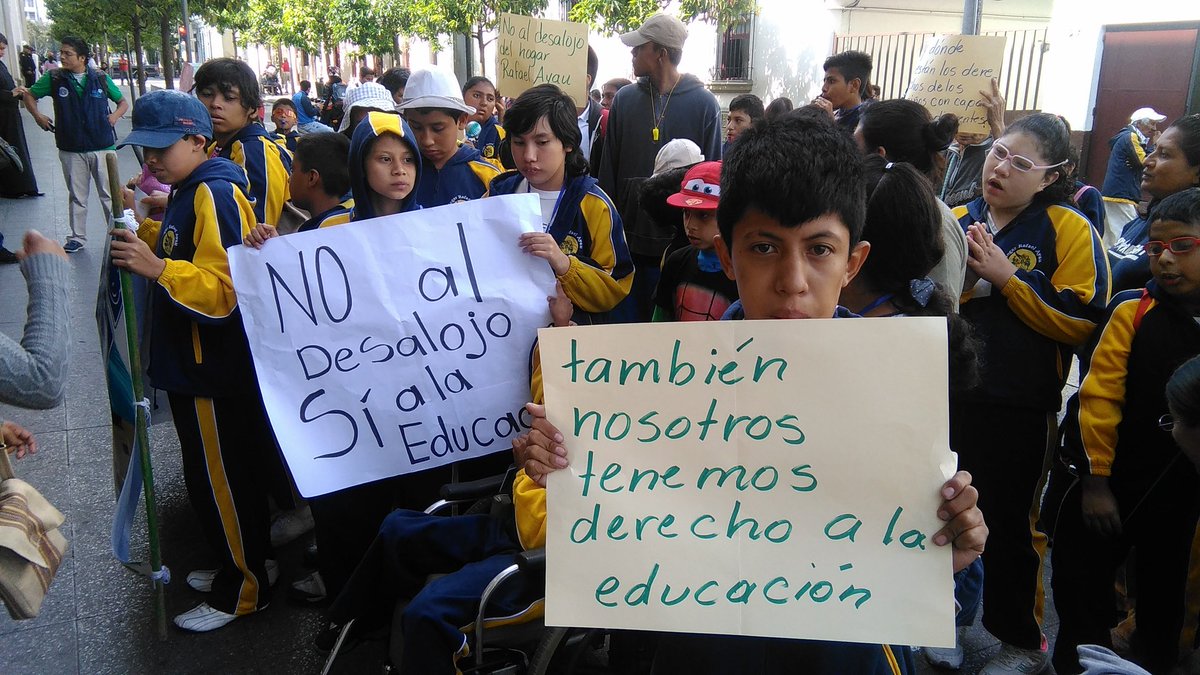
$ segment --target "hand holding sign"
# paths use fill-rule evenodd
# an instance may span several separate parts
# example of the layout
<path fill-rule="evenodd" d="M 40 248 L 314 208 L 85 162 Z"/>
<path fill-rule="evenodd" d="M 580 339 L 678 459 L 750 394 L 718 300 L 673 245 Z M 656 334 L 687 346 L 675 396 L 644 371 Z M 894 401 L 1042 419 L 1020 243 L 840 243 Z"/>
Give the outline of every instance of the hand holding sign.
<path fill-rule="evenodd" d="M 990 112 L 993 116 L 997 100 L 982 93 L 993 85 L 992 80 L 999 76 L 1005 47 L 1005 37 L 961 35 L 937 36 L 927 45 L 914 69 L 905 98 L 921 103 L 935 117 L 945 113 L 958 115 L 961 133 L 984 133 L 989 131 Z M 983 99 L 975 98 L 973 92 L 979 92 Z M 999 98 L 999 104 L 1003 106 L 1003 99 Z"/>

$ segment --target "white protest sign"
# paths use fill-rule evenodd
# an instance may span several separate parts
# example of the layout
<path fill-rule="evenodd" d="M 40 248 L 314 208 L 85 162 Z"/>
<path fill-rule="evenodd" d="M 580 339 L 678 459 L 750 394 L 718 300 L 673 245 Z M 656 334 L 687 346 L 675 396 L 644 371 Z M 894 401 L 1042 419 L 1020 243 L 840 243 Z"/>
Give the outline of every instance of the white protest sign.
<path fill-rule="evenodd" d="M 588 94 L 586 81 L 588 38 L 587 27 L 582 24 L 503 13 L 500 16 L 497 50 L 497 87 L 504 96 L 516 98 L 528 88 L 545 83 L 557 85 L 580 106 L 586 103 Z"/>
<path fill-rule="evenodd" d="M 570 468 L 551 474 L 547 498 L 547 624 L 939 646 L 953 646 L 955 634 L 951 550 L 931 543 L 943 523 L 936 517 L 941 484 L 953 474 L 956 461 L 949 449 L 946 323 L 940 318 L 868 319 L 686 323 L 543 329 L 539 335 L 548 419 L 565 435 Z"/>
<path fill-rule="evenodd" d="M 979 92 L 991 90 L 990 79 L 999 78 L 1002 65 L 1006 38 L 1001 36 L 944 35 L 935 37 L 925 48 L 914 69 L 905 97 L 921 104 L 935 117 L 945 113 L 958 115 L 961 133 L 985 133 L 990 130 Z"/>
<path fill-rule="evenodd" d="M 269 417 L 301 495 L 310 497 L 375 480 L 511 449 L 509 439 L 527 429 L 530 420 L 522 405 L 529 399 L 529 358 L 538 327 L 549 323 L 547 296 L 554 293 L 554 276 L 545 261 L 523 253 L 517 243 L 520 233 L 541 230 L 540 208 L 534 195 L 516 195 L 478 200 L 269 239 L 261 250 L 238 246 L 229 249 L 234 285 Z"/>

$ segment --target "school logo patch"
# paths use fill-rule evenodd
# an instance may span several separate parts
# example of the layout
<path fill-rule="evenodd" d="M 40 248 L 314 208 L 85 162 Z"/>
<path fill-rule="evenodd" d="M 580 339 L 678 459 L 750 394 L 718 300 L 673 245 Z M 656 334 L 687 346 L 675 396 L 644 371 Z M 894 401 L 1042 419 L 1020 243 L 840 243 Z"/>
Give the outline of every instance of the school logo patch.
<path fill-rule="evenodd" d="M 489 144 L 484 147 L 482 153 L 483 157 L 488 158 L 493 158 L 495 155 L 495 150 L 494 146 Z"/>
<path fill-rule="evenodd" d="M 1029 246 L 1021 246 L 1008 255 L 1008 259 L 1017 269 L 1025 271 L 1032 271 L 1041 260 L 1041 252 L 1036 248 Z"/>
<path fill-rule="evenodd" d="M 58 92 L 58 96 L 62 98 L 67 98 L 69 95 L 68 89 L 64 86 L 60 86 Z"/>
<path fill-rule="evenodd" d="M 177 242 L 177 234 L 175 228 L 172 226 L 168 226 L 162 234 L 161 245 L 163 252 L 168 256 L 172 255 Z"/>
<path fill-rule="evenodd" d="M 574 255 L 578 253 L 580 249 L 580 243 L 578 238 L 574 235 L 567 235 L 560 244 L 560 250 L 567 255 Z"/>

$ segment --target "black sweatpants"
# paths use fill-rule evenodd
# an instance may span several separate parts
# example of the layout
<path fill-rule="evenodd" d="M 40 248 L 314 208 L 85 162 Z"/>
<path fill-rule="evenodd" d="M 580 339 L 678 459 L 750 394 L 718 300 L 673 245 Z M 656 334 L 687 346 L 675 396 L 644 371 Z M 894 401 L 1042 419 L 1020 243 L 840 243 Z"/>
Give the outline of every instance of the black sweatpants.
<path fill-rule="evenodd" d="M 1131 644 L 1134 659 L 1153 673 L 1168 673 L 1178 657 L 1181 632 L 1185 622 L 1195 623 L 1194 611 L 1188 612 L 1188 590 L 1189 565 L 1200 507 L 1199 482 L 1191 464 L 1181 457 L 1170 465 L 1161 481 L 1149 491 L 1123 489 L 1118 480 L 1109 479 L 1122 519 L 1122 535 L 1107 537 L 1094 533 L 1084 525 L 1081 513 L 1082 486 L 1076 481 L 1063 503 L 1056 528 L 1052 585 L 1056 609 L 1061 621 L 1053 659 L 1056 672 L 1065 675 L 1081 672 L 1075 647 L 1083 643 L 1112 647 L 1110 633 L 1115 602 L 1114 579 L 1117 568 L 1135 547 L 1138 553 L 1127 569 L 1137 587 L 1135 610 L 1137 629 Z"/>
<path fill-rule="evenodd" d="M 1041 410 L 977 402 L 959 402 L 951 406 L 951 446 L 959 452 L 960 468 L 970 472 L 979 494 L 978 504 L 989 528 L 988 542 L 982 558 L 984 567 L 983 600 L 983 626 L 1002 642 L 1026 649 L 1036 649 L 1041 646 L 1044 599 L 1042 568 L 1047 539 L 1036 527 L 1039 514 L 1039 503 L 1048 468 L 1047 464 L 1055 434 L 1055 415 Z"/>
<path fill-rule="evenodd" d="M 240 615 L 251 613 L 266 606 L 271 596 L 264 563 L 269 554 L 269 516 L 266 487 L 271 453 L 275 452 L 269 424 L 254 387 L 253 395 L 207 398 L 169 393 L 174 421 L 181 446 L 185 481 L 190 501 L 217 561 L 218 572 L 206 602 L 219 611 Z"/>

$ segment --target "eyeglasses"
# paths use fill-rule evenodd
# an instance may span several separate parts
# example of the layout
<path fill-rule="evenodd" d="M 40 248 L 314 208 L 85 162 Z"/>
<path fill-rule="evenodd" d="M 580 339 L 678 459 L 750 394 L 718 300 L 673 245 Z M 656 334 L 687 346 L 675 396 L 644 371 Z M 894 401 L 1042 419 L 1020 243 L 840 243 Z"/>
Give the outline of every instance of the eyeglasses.
<path fill-rule="evenodd" d="M 1148 256 L 1156 258 L 1162 255 L 1164 251 L 1169 249 L 1174 254 L 1186 254 L 1194 251 L 1200 242 L 1200 238 L 1196 237 L 1177 237 L 1165 242 L 1157 240 L 1149 241 L 1142 246 Z"/>
<path fill-rule="evenodd" d="M 1032 160 L 1021 155 L 1014 154 L 1004 145 L 998 142 L 993 142 L 990 153 L 1000 162 L 1010 160 L 1010 166 L 1016 170 L 1022 172 L 1027 172 L 1035 170 L 1046 170 L 1058 167 L 1068 163 L 1068 160 L 1049 165 L 1038 165 Z"/>
<path fill-rule="evenodd" d="M 1173 430 L 1175 423 L 1172 415 L 1168 414 L 1164 414 L 1159 419 L 1157 424 L 1160 429 L 1164 431 L 1169 432 Z"/>

